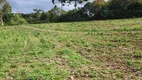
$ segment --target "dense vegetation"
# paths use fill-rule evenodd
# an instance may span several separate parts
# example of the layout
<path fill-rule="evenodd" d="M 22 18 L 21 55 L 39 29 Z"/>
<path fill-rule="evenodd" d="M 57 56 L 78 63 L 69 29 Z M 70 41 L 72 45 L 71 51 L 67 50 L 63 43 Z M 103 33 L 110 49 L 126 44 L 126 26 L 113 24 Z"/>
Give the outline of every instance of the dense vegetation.
<path fill-rule="evenodd" d="M 106 2 L 103 0 L 95 0 L 91 3 L 92 2 L 88 2 L 81 8 L 77 8 L 77 3 L 80 3 L 80 0 L 70 0 L 71 2 L 69 3 L 73 4 L 72 1 L 77 1 L 77 2 L 75 4 L 75 9 L 68 11 L 66 11 L 62 10 L 62 7 L 67 4 L 65 4 L 67 0 L 57 0 L 58 1 L 61 2 L 62 5 L 61 8 L 59 8 L 55 5 L 56 6 L 52 9 L 48 11 L 44 11 L 40 9 L 33 9 L 34 13 L 27 14 L 21 13 L 14 13 L 16 14 L 11 13 L 11 8 L 9 4 L 10 3 L 6 3 L 1 10 L 2 10 L 3 13 L 0 13 L 1 15 L 1 19 L 2 17 L 5 23 L 5 24 L 12 25 L 18 24 L 33 23 L 42 23 L 59 22 L 65 22 L 82 21 L 96 20 L 113 19 L 131 18 L 138 17 L 142 17 L 142 0 L 109 0 Z M 52 2 L 56 1 L 56 0 L 51 0 L 51 4 Z M 81 0 L 84 1 L 88 1 L 86 0 Z M 5 1 L 7 0 L 3 0 L 1 1 Z M 2 20 L 1 22 L 3 22 Z"/>
<path fill-rule="evenodd" d="M 138 17 L 142 17 L 142 1 L 140 0 L 110 0 L 106 2 L 103 0 L 94 0 L 94 2 L 89 2 L 84 5 L 84 7 L 68 11 L 67 12 L 62 10 L 56 6 L 52 9 L 47 12 L 43 12 L 41 10 L 38 10 L 34 13 L 30 14 L 23 14 L 23 17 L 27 20 L 28 20 L 29 23 L 52 22 L 64 22 L 81 21 L 94 20 L 103 19 L 101 20 L 106 19 L 114 19 L 129 18 Z M 41 13 L 39 12 L 40 11 L 41 11 Z M 39 17 L 34 17 L 37 16 Z"/>
<path fill-rule="evenodd" d="M 37 24 L 33 24 L 14 26 L 6 26 L 0 27 L 0 79 L 3 80 L 61 80 L 123 80 L 121 79 L 128 80 L 141 80 L 142 78 L 141 73 L 142 75 L 142 18 L 137 18 L 133 19 L 110 20 L 102 21 L 96 21 L 68 23 L 59 23 Z"/>

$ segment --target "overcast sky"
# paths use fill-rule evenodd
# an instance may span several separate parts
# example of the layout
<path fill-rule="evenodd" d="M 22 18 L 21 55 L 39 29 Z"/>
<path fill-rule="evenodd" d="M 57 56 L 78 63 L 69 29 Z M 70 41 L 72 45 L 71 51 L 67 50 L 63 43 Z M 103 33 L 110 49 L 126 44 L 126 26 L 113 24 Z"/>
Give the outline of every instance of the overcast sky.
<path fill-rule="evenodd" d="M 53 0 L 7 0 L 10 4 L 12 7 L 12 12 L 14 12 L 14 13 L 18 11 L 18 12 L 23 13 L 30 13 L 34 11 L 32 10 L 36 8 L 39 9 L 46 11 L 47 11 L 54 7 L 54 6 L 51 1 Z M 70 5 L 69 6 L 67 5 L 62 8 L 65 10 L 69 10 L 74 8 L 74 4 Z M 78 4 L 79 7 L 83 6 L 83 4 Z M 58 2 L 56 5 L 60 6 L 60 5 Z M 88 1 L 92 1 L 94 0 L 90 0 Z"/>

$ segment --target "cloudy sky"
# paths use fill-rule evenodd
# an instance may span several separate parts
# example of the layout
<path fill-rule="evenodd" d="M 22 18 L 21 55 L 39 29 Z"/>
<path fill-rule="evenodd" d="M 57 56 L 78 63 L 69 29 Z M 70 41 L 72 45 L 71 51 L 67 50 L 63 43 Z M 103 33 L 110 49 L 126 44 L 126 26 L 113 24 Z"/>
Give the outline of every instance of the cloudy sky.
<path fill-rule="evenodd" d="M 7 0 L 10 4 L 12 7 L 12 12 L 14 12 L 14 13 L 18 11 L 18 12 L 25 13 L 29 13 L 33 12 L 33 9 L 38 8 L 36 9 L 41 9 L 45 11 L 47 11 L 54 7 L 54 6 L 51 1 L 53 0 Z M 74 8 L 74 4 L 70 5 L 69 6 L 67 5 L 62 8 L 65 10 L 69 10 Z M 80 7 L 84 5 L 82 4 L 77 5 Z M 60 6 L 60 5 L 58 2 L 56 5 Z M 88 1 L 92 1 L 94 0 L 90 0 Z"/>

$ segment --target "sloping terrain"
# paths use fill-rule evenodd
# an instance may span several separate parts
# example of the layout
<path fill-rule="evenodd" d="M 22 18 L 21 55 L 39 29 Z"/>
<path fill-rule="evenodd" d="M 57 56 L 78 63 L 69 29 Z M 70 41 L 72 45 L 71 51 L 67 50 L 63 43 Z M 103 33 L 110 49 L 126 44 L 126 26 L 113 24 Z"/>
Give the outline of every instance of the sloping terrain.
<path fill-rule="evenodd" d="M 142 80 L 142 18 L 137 18 L 135 19 L 112 20 L 100 21 L 81 22 L 61 23 L 37 24 L 24 25 L 12 26 L 8 26 L 0 27 L 0 80 L 58 80 L 115 80 L 119 79 L 130 80 Z"/>

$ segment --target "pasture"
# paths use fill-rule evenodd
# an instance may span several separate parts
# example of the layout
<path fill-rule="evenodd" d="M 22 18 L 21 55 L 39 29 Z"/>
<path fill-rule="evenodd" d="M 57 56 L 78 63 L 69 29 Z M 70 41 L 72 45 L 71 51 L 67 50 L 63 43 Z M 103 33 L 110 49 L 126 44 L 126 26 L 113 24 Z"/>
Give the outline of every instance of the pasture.
<path fill-rule="evenodd" d="M 142 80 L 142 18 L 136 18 L 134 19 L 127 19 L 113 20 L 95 21 L 81 22 L 59 23 L 35 24 L 22 25 L 8 26 L 1 26 L 0 29 L 0 80 L 118 80 L 122 79 L 127 80 Z"/>

